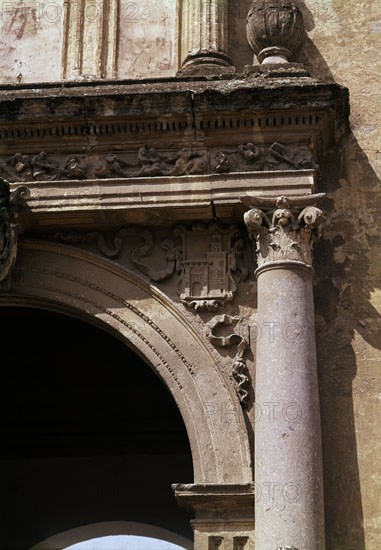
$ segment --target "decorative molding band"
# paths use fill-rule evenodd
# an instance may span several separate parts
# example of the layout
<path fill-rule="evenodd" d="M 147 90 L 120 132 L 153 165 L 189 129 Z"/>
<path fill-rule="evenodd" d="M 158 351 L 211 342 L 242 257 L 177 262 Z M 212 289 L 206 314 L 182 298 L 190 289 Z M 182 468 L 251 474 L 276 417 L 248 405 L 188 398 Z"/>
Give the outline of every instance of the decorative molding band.
<path fill-rule="evenodd" d="M 32 222 L 38 224 L 39 228 L 60 224 L 63 231 L 66 224 L 79 229 L 83 226 L 94 227 L 99 224 L 121 227 L 131 224 L 147 225 L 176 224 L 200 220 L 205 221 L 218 219 L 225 223 L 241 222 L 245 207 L 240 200 L 240 196 L 253 192 L 277 197 L 281 194 L 293 195 L 312 194 L 315 184 L 315 172 L 311 170 L 296 171 L 256 172 L 148 178 L 144 177 L 126 180 L 122 178 L 65 181 L 61 183 L 54 181 L 26 182 L 25 186 L 31 191 L 28 201 Z M 13 191 L 19 184 L 10 184 Z"/>
<path fill-rule="evenodd" d="M 223 484 L 173 484 L 172 489 L 178 502 L 188 510 L 196 514 L 196 523 L 197 521 L 198 511 L 206 513 L 203 519 L 213 522 L 213 520 L 218 522 L 224 519 L 225 523 L 228 521 L 236 522 L 237 520 L 246 521 L 249 516 L 254 523 L 254 507 L 255 489 L 253 484 L 239 485 Z M 211 518 L 207 512 L 213 512 Z"/>
<path fill-rule="evenodd" d="M 0 165 L 0 171 L 10 182 L 21 182 L 67 180 L 82 180 L 122 178 L 138 178 L 145 177 L 199 175 L 213 173 L 219 174 L 233 172 L 318 170 L 310 150 L 307 146 L 283 145 L 275 141 L 272 145 L 256 145 L 252 143 L 245 143 L 222 150 L 215 149 L 209 150 L 202 148 L 185 148 L 175 151 L 163 151 L 147 145 L 141 147 L 135 152 L 84 155 L 74 153 L 65 156 L 49 155 L 45 151 L 32 155 L 18 152 L 3 161 Z"/>
<path fill-rule="evenodd" d="M 131 116 L 127 121 L 120 118 L 104 121 L 72 120 L 65 122 L 54 123 L 45 121 L 38 124 L 25 122 L 0 123 L 0 141 L 15 140 L 39 140 L 44 139 L 48 142 L 63 137 L 95 136 L 99 137 L 116 136 L 130 136 L 132 141 L 137 136 L 160 135 L 160 139 L 167 134 L 172 135 L 192 130 L 217 132 L 255 130 L 271 130 L 279 132 L 283 128 L 289 130 L 294 129 L 299 131 L 304 128 L 310 131 L 320 125 L 324 118 L 324 114 L 315 110 L 311 110 L 300 113 L 263 113 L 262 115 L 246 113 L 239 114 L 233 113 L 226 114 L 222 113 L 213 115 L 205 113 L 196 115 L 194 121 L 191 117 L 171 115 L 171 120 L 153 118 L 135 119 Z"/>

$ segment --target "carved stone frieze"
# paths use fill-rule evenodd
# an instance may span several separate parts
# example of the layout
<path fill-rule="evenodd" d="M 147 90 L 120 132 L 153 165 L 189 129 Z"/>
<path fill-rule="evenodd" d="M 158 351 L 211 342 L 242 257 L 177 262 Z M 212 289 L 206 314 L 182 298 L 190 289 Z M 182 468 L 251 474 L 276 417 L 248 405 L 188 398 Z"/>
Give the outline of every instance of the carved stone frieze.
<path fill-rule="evenodd" d="M 216 224 L 212 224 L 208 226 L 201 224 L 195 224 L 189 229 L 180 226 L 173 232 L 181 241 L 181 255 L 178 265 L 178 291 L 182 302 L 189 307 L 199 311 L 214 311 L 232 299 L 237 289 L 237 283 L 233 276 L 234 272 L 239 272 L 243 276 L 247 276 L 247 272 L 242 265 L 242 255 L 243 243 L 239 229 L 235 226 L 224 228 Z"/>
<path fill-rule="evenodd" d="M 159 151 L 154 147 L 146 145 L 133 152 L 81 155 L 73 153 L 62 158 L 49 155 L 43 151 L 34 155 L 28 155 L 18 152 L 0 163 L 0 172 L 8 181 L 15 182 L 98 179 L 196 175 L 214 173 L 287 170 L 317 169 L 309 147 L 302 145 L 283 145 L 276 142 L 268 146 L 248 143 L 228 148 L 224 151 L 189 148 L 183 148 L 177 151 Z"/>
<path fill-rule="evenodd" d="M 51 240 L 72 245 L 83 244 L 93 242 L 100 253 L 111 259 L 118 259 L 122 251 L 125 237 L 143 238 L 143 244 L 132 251 L 131 260 L 137 269 L 156 282 L 162 281 L 176 273 L 178 274 L 177 288 L 182 302 L 197 311 L 214 311 L 232 299 L 237 289 L 237 283 L 248 276 L 248 271 L 243 253 L 243 242 L 240 231 L 236 226 L 222 227 L 216 224 L 207 225 L 199 224 L 188 229 L 182 225 L 173 230 L 178 243 L 168 239 L 163 239 L 159 246 L 165 254 L 166 266 L 159 271 L 143 260 L 153 252 L 156 243 L 151 231 L 133 226 L 126 227 L 107 237 L 100 231 L 84 232 L 57 232 L 47 237 Z"/>
<path fill-rule="evenodd" d="M 323 213 L 316 205 L 324 198 L 325 194 L 320 195 L 280 197 L 243 197 L 242 201 L 252 208 L 243 216 L 251 239 L 256 242 L 256 249 L 259 268 L 271 262 L 284 261 L 297 261 L 312 266 L 314 242 L 320 231 Z"/>
<path fill-rule="evenodd" d="M 9 183 L 0 176 L 0 283 L 7 280 L 11 273 L 16 260 L 19 227 L 18 222 L 19 211 L 26 207 L 25 200 L 28 196 L 29 192 L 23 185 L 11 193 Z"/>
<path fill-rule="evenodd" d="M 213 171 L 219 173 L 235 172 L 258 171 L 318 169 L 317 165 L 314 161 L 311 151 L 307 146 L 297 146 L 293 145 L 285 146 L 275 141 L 271 146 L 261 146 L 249 143 L 239 145 L 236 149 L 220 151 L 215 154 L 212 161 Z"/>
<path fill-rule="evenodd" d="M 122 228 L 116 232 L 109 238 L 99 231 L 85 232 L 74 231 L 66 232 L 57 232 L 47 237 L 51 240 L 65 244 L 76 245 L 94 242 L 98 252 L 110 259 L 118 259 L 123 249 L 124 243 L 124 239 L 130 237 L 143 237 L 144 245 L 134 249 L 131 254 L 131 259 L 136 268 L 155 282 L 161 281 L 173 275 L 177 268 L 178 263 L 179 251 L 174 242 L 169 239 L 164 239 L 160 244 L 161 248 L 165 253 L 165 257 L 167 265 L 163 270 L 157 270 L 143 262 L 143 258 L 149 255 L 154 249 L 155 241 L 152 232 L 146 229 L 142 230 L 134 226 Z"/>
<path fill-rule="evenodd" d="M 236 347 L 236 354 L 233 360 L 232 369 L 232 380 L 242 406 L 246 407 L 248 403 L 250 382 L 245 357 L 247 351 L 249 347 L 249 342 L 247 338 L 238 332 L 234 332 L 227 336 L 216 336 L 215 331 L 222 326 L 226 327 L 239 325 L 241 318 L 236 316 L 220 315 L 210 320 L 206 325 L 206 335 L 209 341 L 217 348 L 231 348 Z"/>

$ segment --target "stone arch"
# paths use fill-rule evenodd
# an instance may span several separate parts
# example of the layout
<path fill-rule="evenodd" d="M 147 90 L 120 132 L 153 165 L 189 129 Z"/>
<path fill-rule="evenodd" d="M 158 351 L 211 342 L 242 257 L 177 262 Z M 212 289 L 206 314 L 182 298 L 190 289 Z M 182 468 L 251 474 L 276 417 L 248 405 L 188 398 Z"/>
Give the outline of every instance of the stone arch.
<path fill-rule="evenodd" d="M 153 538 L 172 543 L 190 550 L 193 548 L 193 543 L 187 539 L 166 529 L 143 523 L 122 521 L 116 522 L 103 522 L 79 527 L 53 536 L 33 546 L 31 550 L 63 550 L 69 546 L 95 538 L 120 535 L 133 535 Z"/>
<path fill-rule="evenodd" d="M 252 481 L 250 450 L 243 414 L 233 387 L 222 372 L 212 351 L 196 329 L 169 298 L 146 280 L 134 273 L 100 256 L 73 247 L 42 241 L 26 240 L 21 243 L 11 289 L 0 295 L 0 305 L 24 305 L 47 308 L 83 318 L 116 334 L 148 362 L 167 386 L 176 402 L 185 423 L 192 453 L 195 483 L 208 484 L 246 484 Z"/>

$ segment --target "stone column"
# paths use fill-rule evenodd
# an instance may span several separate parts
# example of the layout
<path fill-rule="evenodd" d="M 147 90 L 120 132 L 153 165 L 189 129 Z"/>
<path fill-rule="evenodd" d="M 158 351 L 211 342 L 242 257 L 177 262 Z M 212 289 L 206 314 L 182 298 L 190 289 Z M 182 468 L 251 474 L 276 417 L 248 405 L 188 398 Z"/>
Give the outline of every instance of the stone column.
<path fill-rule="evenodd" d="M 182 7 L 180 37 L 182 66 L 179 74 L 190 75 L 196 75 L 230 73 L 235 71 L 230 58 L 227 54 L 228 48 L 228 0 L 183 0 Z"/>
<path fill-rule="evenodd" d="M 324 523 L 322 459 L 314 316 L 312 254 L 314 241 L 318 234 L 322 213 L 315 205 L 324 195 L 311 196 L 274 198 L 246 197 L 243 201 L 253 208 L 245 214 L 245 221 L 251 237 L 257 244 L 258 269 L 256 273 L 258 281 L 258 331 L 256 366 L 255 481 L 256 503 L 255 507 L 256 547 L 260 550 L 275 550 L 280 547 L 302 550 L 324 550 Z"/>

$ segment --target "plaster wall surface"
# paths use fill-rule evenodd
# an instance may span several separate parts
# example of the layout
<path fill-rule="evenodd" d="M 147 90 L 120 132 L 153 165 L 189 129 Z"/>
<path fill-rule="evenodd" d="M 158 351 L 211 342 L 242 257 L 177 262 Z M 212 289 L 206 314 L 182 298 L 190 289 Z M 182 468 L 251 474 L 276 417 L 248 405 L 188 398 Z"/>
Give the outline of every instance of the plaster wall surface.
<path fill-rule="evenodd" d="M 0 3 L 0 83 L 13 83 L 58 81 L 61 76 L 61 63 L 63 38 L 64 0 L 37 2 L 33 0 L 13 1 L 2 1 Z"/>
<path fill-rule="evenodd" d="M 128 0 L 122 0 L 120 6 L 119 29 L 119 39 L 117 73 L 119 78 L 131 78 L 154 77 L 174 76 L 178 67 L 178 54 L 177 37 L 178 33 L 177 0 L 155 0 L 154 2 L 147 0 L 132 2 Z"/>

